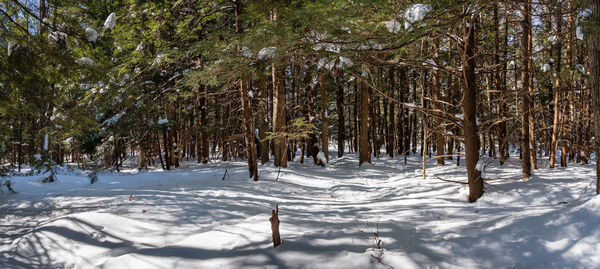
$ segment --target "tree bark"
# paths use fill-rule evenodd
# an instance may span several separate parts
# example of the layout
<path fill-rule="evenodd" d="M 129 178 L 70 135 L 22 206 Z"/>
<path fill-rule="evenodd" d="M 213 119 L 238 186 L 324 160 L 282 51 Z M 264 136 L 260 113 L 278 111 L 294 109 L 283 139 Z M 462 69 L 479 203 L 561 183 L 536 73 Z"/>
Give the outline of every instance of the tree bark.
<path fill-rule="evenodd" d="M 246 157 L 248 161 L 249 177 L 255 179 L 253 180 L 258 181 L 258 164 L 255 141 L 254 136 L 254 120 L 252 115 L 252 111 L 250 99 L 248 92 L 249 88 L 249 82 L 246 78 L 242 78 L 240 88 L 240 92 L 242 105 L 243 115 L 243 124 L 245 128 Z"/>
<path fill-rule="evenodd" d="M 280 222 L 278 216 L 278 205 L 276 205 L 276 209 L 272 210 L 272 215 L 270 219 L 269 217 L 269 221 L 271 222 L 272 235 L 272 239 L 274 247 L 278 247 L 281 243 L 281 239 L 279 229 Z"/>
<path fill-rule="evenodd" d="M 329 144 L 329 130 L 328 111 L 328 107 L 327 92 L 325 82 L 325 78 L 323 74 L 319 74 L 319 83 L 321 99 L 321 108 L 322 130 L 322 138 L 321 136 L 322 144 L 321 148 L 326 158 L 327 162 L 329 161 L 329 150 L 328 152 Z"/>
<path fill-rule="evenodd" d="M 342 82 L 343 74 L 341 70 L 338 70 L 337 92 L 336 101 L 336 105 L 338 116 L 338 132 L 337 136 L 338 150 L 338 158 L 340 158 L 344 155 L 345 139 L 345 130 L 344 107 L 344 86 Z"/>
<path fill-rule="evenodd" d="M 476 119 L 477 99 L 477 94 L 475 68 L 475 41 L 476 19 L 472 17 L 463 21 L 464 29 L 463 39 L 464 41 L 464 46 L 461 51 L 464 89 L 462 105 L 464 118 L 463 125 L 464 138 L 466 158 L 466 165 L 468 177 L 469 193 L 468 202 L 474 202 L 481 197 L 484 191 L 483 186 L 483 181 L 479 170 L 477 170 L 477 164 L 479 160 L 479 138 Z"/>
<path fill-rule="evenodd" d="M 359 82 L 360 86 L 360 114 L 359 147 L 359 166 L 366 162 L 371 163 L 371 150 L 369 142 L 370 117 L 370 99 L 370 90 L 366 84 L 363 81 Z"/>
<path fill-rule="evenodd" d="M 286 118 L 286 100 L 283 76 L 281 71 L 281 67 L 276 67 L 274 62 L 273 64 L 272 70 L 273 82 L 273 89 L 274 93 L 273 102 L 273 131 L 280 136 L 275 139 L 274 156 L 274 165 L 276 166 L 287 167 L 287 160 L 288 162 L 287 152 L 288 152 L 285 138 L 280 137 L 281 132 L 285 132 Z"/>
<path fill-rule="evenodd" d="M 522 29 L 521 46 L 523 53 L 523 58 L 521 78 L 522 85 L 521 92 L 522 99 L 521 108 L 522 118 L 521 141 L 521 159 L 523 180 L 527 180 L 531 175 L 530 139 L 529 128 L 530 106 L 531 98 L 529 90 L 529 85 L 530 81 L 529 76 L 530 57 L 529 52 L 529 43 L 531 30 L 530 7 L 530 2 L 522 3 L 521 15 L 523 16 L 521 23 Z"/>
<path fill-rule="evenodd" d="M 508 148 L 507 125 L 505 120 L 504 120 L 506 108 L 505 102 L 506 96 L 506 85 L 503 80 L 503 74 L 506 75 L 506 64 L 505 62 L 500 69 L 500 38 L 499 23 L 500 19 L 497 2 L 494 5 L 494 29 L 495 33 L 494 44 L 494 65 L 498 66 L 494 75 L 496 90 L 498 92 L 497 105 L 497 111 L 499 124 L 497 126 L 497 134 L 499 146 L 499 161 L 502 166 L 508 158 Z M 504 37 L 504 41 L 506 44 L 506 34 Z"/>
<path fill-rule="evenodd" d="M 589 70 L 590 88 L 592 100 L 592 112 L 595 119 L 593 129 L 594 127 L 593 133 L 596 138 L 593 145 L 596 153 L 596 194 L 600 196 L 600 164 L 598 154 L 600 151 L 600 127 L 600 121 L 596 120 L 600 117 L 600 34 L 598 31 L 598 27 L 600 27 L 600 0 L 587 0 L 587 7 L 592 11 L 592 15 L 588 19 L 589 20 L 587 28 L 591 30 L 586 31 L 587 39 Z"/>
<path fill-rule="evenodd" d="M 443 108 L 441 102 L 440 75 L 438 70 L 435 67 L 433 70 L 433 93 L 434 95 L 433 108 L 438 117 L 435 118 L 435 131 L 436 143 L 437 165 L 444 165 L 445 145 L 446 144 L 445 139 L 444 132 L 441 119 L 442 114 L 441 112 Z M 434 51 L 438 51 L 439 43 L 439 38 L 435 38 L 433 43 Z M 434 61 L 438 66 L 438 57 L 434 55 Z"/>
<path fill-rule="evenodd" d="M 550 160 L 549 167 L 554 169 L 556 160 L 556 155 L 558 144 L 559 122 L 560 113 L 561 93 L 561 54 L 562 54 L 560 37 L 556 41 L 556 57 L 554 63 L 556 72 L 554 84 L 553 109 L 553 116 L 552 133 L 550 147 Z M 562 30 L 562 11 L 559 5 L 557 12 L 556 19 L 556 34 L 560 33 Z"/>

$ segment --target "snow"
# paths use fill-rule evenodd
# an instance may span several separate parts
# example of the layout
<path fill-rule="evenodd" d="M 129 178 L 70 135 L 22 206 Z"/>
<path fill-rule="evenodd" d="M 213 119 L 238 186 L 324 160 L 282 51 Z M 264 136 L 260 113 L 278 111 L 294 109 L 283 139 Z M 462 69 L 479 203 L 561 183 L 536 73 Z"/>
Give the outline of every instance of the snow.
<path fill-rule="evenodd" d="M 143 41 L 139 43 L 135 50 L 135 51 L 142 52 L 144 50 L 145 46 L 143 42 Z"/>
<path fill-rule="evenodd" d="M 271 59 L 274 55 L 276 51 L 276 47 L 265 47 L 260 50 L 258 54 L 258 59 L 260 60 Z"/>
<path fill-rule="evenodd" d="M 393 20 L 385 21 L 384 23 L 388 31 L 394 33 L 398 33 L 401 29 L 401 24 L 395 19 L 391 19 Z"/>
<path fill-rule="evenodd" d="M 44 151 L 48 151 L 49 143 L 49 139 L 48 134 L 45 134 L 44 139 L 43 149 Z"/>
<path fill-rule="evenodd" d="M 328 163 L 327 159 L 323 151 L 319 151 L 319 153 L 317 155 L 317 159 L 321 161 L 325 166 L 326 168 L 328 164 Z"/>
<path fill-rule="evenodd" d="M 7 56 L 11 56 L 12 53 L 15 48 L 17 47 L 17 43 L 13 41 L 8 41 L 7 48 Z"/>
<path fill-rule="evenodd" d="M 95 64 L 95 63 L 91 58 L 87 57 L 82 57 L 75 61 L 79 64 L 82 65 L 86 65 L 90 66 Z"/>
<path fill-rule="evenodd" d="M 167 124 L 169 123 L 168 119 L 164 118 L 164 119 L 161 117 L 160 116 L 157 122 L 158 125 L 162 125 Z"/>
<path fill-rule="evenodd" d="M 241 49 L 242 55 L 247 58 L 251 58 L 252 57 L 252 53 L 250 49 L 247 46 L 243 46 Z"/>
<path fill-rule="evenodd" d="M 115 18 L 116 16 L 114 12 L 107 17 L 104 23 L 104 25 L 107 29 L 111 30 L 115 27 L 116 23 L 116 19 Z"/>
<path fill-rule="evenodd" d="M 419 155 L 410 155 L 407 166 L 397 159 L 385 158 L 373 159 L 373 164 L 358 167 L 357 154 L 346 154 L 341 158 L 331 157 L 328 169 L 313 166 L 312 158 L 305 158 L 305 165 L 293 162 L 281 170 L 269 163 L 259 167 L 261 180 L 256 183 L 249 179 L 245 162 L 214 162 L 204 165 L 191 161 L 172 171 L 125 169 L 120 173 L 100 172 L 96 183 L 91 185 L 84 173 L 76 169 L 56 169 L 58 181 L 49 185 L 40 182 L 45 175 L 13 176 L 10 181 L 18 194 L 0 193 L 0 267 L 6 268 L 365 268 L 596 268 L 600 261 L 600 228 L 600 196 L 595 196 L 595 165 L 588 165 L 551 169 L 540 167 L 530 180 L 486 180 L 486 193 L 475 203 L 467 203 L 468 186 L 437 180 L 436 176 L 466 183 L 466 169 L 449 160 L 445 166 L 435 166 L 435 159 L 429 163 L 427 181 L 414 171 L 420 171 Z M 486 168 L 486 177 L 520 177 L 520 164 L 508 162 L 502 167 L 495 161 Z M 276 248 L 271 247 L 270 211 L 279 203 L 280 228 L 283 244 Z M 226 168 L 230 176 L 222 180 Z"/>
<path fill-rule="evenodd" d="M 419 25 L 414 25 L 423 20 L 428 14 L 428 13 L 432 11 L 432 6 L 425 4 L 413 4 L 405 10 L 404 17 L 405 20 L 404 25 L 404 29 L 411 31 L 414 29 L 413 26 L 421 27 L 425 25 L 424 23 Z"/>
<path fill-rule="evenodd" d="M 547 63 L 542 66 L 542 70 L 543 72 L 547 72 L 551 70 L 551 66 Z"/>
<path fill-rule="evenodd" d="M 584 36 L 583 27 L 581 26 L 577 26 L 576 31 L 576 35 L 577 39 L 582 40 L 584 40 Z"/>
<path fill-rule="evenodd" d="M 127 113 L 124 111 L 120 113 L 119 113 L 108 119 L 103 122 L 103 125 L 109 125 L 107 126 L 113 125 L 118 122 L 121 117 Z"/>
<path fill-rule="evenodd" d="M 88 41 L 93 43 L 96 42 L 96 41 L 98 37 L 99 36 L 97 31 L 94 29 L 90 27 L 87 27 L 85 30 L 85 31 Z"/>
<path fill-rule="evenodd" d="M 587 74 L 586 73 L 585 67 L 581 64 L 576 64 L 575 67 L 576 70 L 583 74 Z"/>

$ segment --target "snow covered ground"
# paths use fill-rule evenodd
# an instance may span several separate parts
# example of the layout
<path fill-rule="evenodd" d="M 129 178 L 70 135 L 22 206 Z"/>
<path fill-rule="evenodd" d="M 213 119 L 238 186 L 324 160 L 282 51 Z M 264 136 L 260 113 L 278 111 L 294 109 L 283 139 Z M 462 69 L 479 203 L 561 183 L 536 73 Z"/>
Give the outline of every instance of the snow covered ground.
<path fill-rule="evenodd" d="M 41 183 L 42 176 L 12 177 L 17 194 L 0 193 L 0 268 L 471 268 L 594 268 L 600 265 L 600 197 L 594 197 L 594 165 L 537 170 L 529 181 L 511 180 L 490 180 L 483 198 L 472 204 L 466 202 L 467 190 L 464 185 L 442 181 L 436 177 L 466 182 L 466 170 L 449 160 L 445 166 L 429 165 L 427 180 L 422 179 L 419 157 L 410 158 L 407 166 L 399 159 L 382 158 L 359 168 L 356 156 L 351 154 L 339 159 L 332 157 L 328 168 L 314 167 L 310 158 L 305 165 L 294 162 L 277 177 L 278 170 L 270 164 L 259 166 L 261 182 L 249 181 L 244 162 L 211 163 L 205 166 L 187 162 L 182 169 L 166 172 L 161 171 L 109 173 L 99 174 L 99 181 L 91 186 L 88 178 L 75 172 L 58 173 L 58 183 Z M 520 168 L 515 161 L 500 168 L 496 162 L 486 168 L 485 177 L 519 177 Z M 278 202 L 283 245 L 272 248 L 269 216 Z M 226 168 L 229 176 L 222 180 Z M 377 240 L 381 241 L 381 249 L 377 248 Z"/>

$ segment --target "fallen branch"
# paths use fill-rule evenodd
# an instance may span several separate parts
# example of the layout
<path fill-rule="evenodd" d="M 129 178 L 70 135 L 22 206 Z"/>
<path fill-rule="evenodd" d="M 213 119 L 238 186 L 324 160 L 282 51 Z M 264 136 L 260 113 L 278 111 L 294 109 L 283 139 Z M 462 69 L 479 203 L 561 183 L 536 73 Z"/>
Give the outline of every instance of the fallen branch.
<path fill-rule="evenodd" d="M 469 183 L 467 182 L 456 181 L 452 180 L 444 179 L 438 176 L 436 176 L 437 179 L 447 182 L 462 184 L 466 185 Z"/>

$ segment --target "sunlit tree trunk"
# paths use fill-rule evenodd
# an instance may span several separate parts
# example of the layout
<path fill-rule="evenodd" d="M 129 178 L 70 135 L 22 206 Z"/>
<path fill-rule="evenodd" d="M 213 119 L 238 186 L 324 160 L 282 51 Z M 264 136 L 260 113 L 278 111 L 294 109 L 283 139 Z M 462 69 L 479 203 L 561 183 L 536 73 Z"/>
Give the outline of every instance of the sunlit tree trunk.
<path fill-rule="evenodd" d="M 530 2 L 522 3 L 521 14 L 523 18 L 521 22 L 522 29 L 521 44 L 523 60 L 522 66 L 521 79 L 522 86 L 521 91 L 522 100 L 521 105 L 522 120 L 521 139 L 521 158 L 523 179 L 526 180 L 531 176 L 530 141 L 529 127 L 530 107 L 531 97 L 529 91 L 529 85 L 530 81 L 529 76 L 529 61 L 530 57 L 529 52 L 529 36 L 531 32 Z"/>
<path fill-rule="evenodd" d="M 464 89 L 462 101 L 463 115 L 464 115 L 463 126 L 466 160 L 466 165 L 468 178 L 469 192 L 469 202 L 474 202 L 482 196 L 483 192 L 483 181 L 481 177 L 481 173 L 477 168 L 477 164 L 479 160 L 479 138 L 476 121 L 477 95 L 475 68 L 475 41 L 476 19 L 472 17 L 463 21 L 463 26 L 464 32 L 463 36 L 464 44 L 461 52 L 462 60 L 463 85 Z"/>

